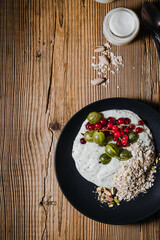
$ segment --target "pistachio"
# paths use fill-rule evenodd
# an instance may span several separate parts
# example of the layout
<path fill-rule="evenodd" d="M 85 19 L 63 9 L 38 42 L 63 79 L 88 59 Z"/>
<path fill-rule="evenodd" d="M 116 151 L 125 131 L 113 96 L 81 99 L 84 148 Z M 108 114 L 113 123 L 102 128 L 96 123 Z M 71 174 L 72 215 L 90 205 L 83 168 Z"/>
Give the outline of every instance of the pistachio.
<path fill-rule="evenodd" d="M 112 195 L 110 191 L 106 189 L 105 188 L 104 192 L 106 195 L 111 196 Z"/>
<path fill-rule="evenodd" d="M 104 197 L 107 195 L 104 193 L 103 192 L 101 196 Z"/>
<path fill-rule="evenodd" d="M 105 47 L 103 46 L 97 46 L 94 48 L 94 52 L 99 52 L 99 53 L 104 51 L 105 49 Z"/>
<path fill-rule="evenodd" d="M 115 187 L 112 187 L 110 190 L 112 195 L 116 195 L 115 194 L 117 190 Z"/>
<path fill-rule="evenodd" d="M 113 207 L 115 205 L 113 204 L 108 204 L 109 207 Z"/>
<path fill-rule="evenodd" d="M 110 196 L 106 195 L 106 199 L 110 202 L 112 202 L 114 199 Z"/>
<path fill-rule="evenodd" d="M 109 65 L 109 61 L 107 57 L 105 56 L 99 56 L 99 59 L 100 63 L 104 64 Z"/>
<path fill-rule="evenodd" d="M 114 204 L 115 202 L 113 200 L 112 202 L 108 202 L 108 205 Z"/>
<path fill-rule="evenodd" d="M 105 80 L 105 78 L 96 78 L 95 80 L 91 80 L 91 84 L 94 85 L 98 85 L 104 82 Z"/>
<path fill-rule="evenodd" d="M 102 187 L 98 186 L 100 187 L 97 187 L 96 191 L 99 193 L 101 193 L 102 189 Z"/>
<path fill-rule="evenodd" d="M 116 205 L 120 205 L 120 201 L 115 197 L 114 196 L 114 201 L 118 204 Z"/>
<path fill-rule="evenodd" d="M 157 165 L 159 161 L 158 156 L 155 161 L 156 161 L 156 163 Z"/>

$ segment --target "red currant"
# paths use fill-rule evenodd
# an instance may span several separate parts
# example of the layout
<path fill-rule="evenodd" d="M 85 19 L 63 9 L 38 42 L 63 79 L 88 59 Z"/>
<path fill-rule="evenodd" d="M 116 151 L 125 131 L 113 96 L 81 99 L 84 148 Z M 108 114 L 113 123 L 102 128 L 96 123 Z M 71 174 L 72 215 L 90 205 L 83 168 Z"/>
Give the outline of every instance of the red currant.
<path fill-rule="evenodd" d="M 95 128 L 93 124 L 91 124 L 88 126 L 88 130 L 94 130 L 94 128 Z"/>
<path fill-rule="evenodd" d="M 124 147 L 128 147 L 129 145 L 128 141 L 127 143 L 123 144 Z"/>
<path fill-rule="evenodd" d="M 89 129 L 88 128 L 90 124 L 89 121 L 85 126 L 88 131 Z"/>
<path fill-rule="evenodd" d="M 103 118 L 101 120 L 100 118 L 100 122 L 102 125 L 106 125 L 107 123 L 107 119 Z"/>
<path fill-rule="evenodd" d="M 118 147 L 121 147 L 122 145 L 121 141 L 117 141 L 116 144 Z"/>
<path fill-rule="evenodd" d="M 118 124 L 123 124 L 124 123 L 124 119 L 122 118 L 120 118 L 116 121 L 118 121 Z"/>
<path fill-rule="evenodd" d="M 125 124 L 130 124 L 131 120 L 129 118 L 125 118 L 124 121 Z"/>
<path fill-rule="evenodd" d="M 106 120 L 108 120 L 108 123 L 114 123 L 115 122 L 115 118 L 111 117 L 110 117 Z"/>
<path fill-rule="evenodd" d="M 125 134 L 122 130 L 121 133 L 122 136 L 125 135 Z"/>
<path fill-rule="evenodd" d="M 138 133 L 139 133 L 143 132 L 143 129 L 139 127 L 138 127 L 134 130 Z"/>
<path fill-rule="evenodd" d="M 109 134 L 110 135 L 114 135 L 114 132 L 110 131 Z"/>
<path fill-rule="evenodd" d="M 127 127 L 123 130 L 125 133 L 129 133 L 129 129 Z"/>
<path fill-rule="evenodd" d="M 112 129 L 113 131 L 117 131 L 118 130 L 118 126 L 114 125 L 113 124 Z"/>
<path fill-rule="evenodd" d="M 107 126 L 108 129 L 112 129 L 113 124 L 112 123 L 108 123 Z"/>
<path fill-rule="evenodd" d="M 113 140 L 113 141 L 117 141 L 118 139 L 118 137 L 114 137 Z"/>
<path fill-rule="evenodd" d="M 117 131 L 114 133 L 114 137 L 120 137 L 121 136 L 121 132 Z"/>
<path fill-rule="evenodd" d="M 125 134 L 122 138 L 122 140 L 128 140 L 128 136 L 126 135 Z"/>
<path fill-rule="evenodd" d="M 81 138 L 80 141 L 81 144 L 85 144 L 86 142 L 87 141 L 83 138 Z"/>
<path fill-rule="evenodd" d="M 124 145 L 129 142 L 125 139 L 122 139 L 122 144 Z"/>
<path fill-rule="evenodd" d="M 135 125 L 133 124 L 132 124 L 128 127 L 130 130 L 134 130 L 135 129 Z"/>
<path fill-rule="evenodd" d="M 141 120 L 139 120 L 138 123 L 140 125 L 144 125 L 144 122 Z"/>
<path fill-rule="evenodd" d="M 103 126 L 102 129 L 102 130 L 106 130 L 107 128 L 107 126 Z"/>
<path fill-rule="evenodd" d="M 115 124 L 118 125 L 118 120 L 117 121 L 116 119 Z"/>
<path fill-rule="evenodd" d="M 96 130 L 100 130 L 102 128 L 102 124 L 100 123 L 96 123 L 95 122 L 94 127 Z"/>
<path fill-rule="evenodd" d="M 122 143 L 124 147 L 128 147 L 129 146 L 129 142 L 126 140 L 122 140 Z"/>

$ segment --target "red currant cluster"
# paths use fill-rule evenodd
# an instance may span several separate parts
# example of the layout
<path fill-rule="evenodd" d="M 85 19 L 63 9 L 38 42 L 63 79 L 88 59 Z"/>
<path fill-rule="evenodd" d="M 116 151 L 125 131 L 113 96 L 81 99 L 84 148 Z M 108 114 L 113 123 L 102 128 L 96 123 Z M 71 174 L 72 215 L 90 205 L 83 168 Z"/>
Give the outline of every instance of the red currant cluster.
<path fill-rule="evenodd" d="M 135 132 L 140 133 L 143 131 L 143 127 L 138 127 L 141 126 L 145 123 L 141 120 L 139 121 L 138 124 L 140 126 L 136 127 L 135 124 L 132 124 L 130 119 L 128 118 L 120 118 L 116 119 L 112 117 L 108 117 L 107 119 L 105 118 L 101 118 L 98 123 L 92 124 L 88 122 L 86 125 L 86 129 L 90 131 L 92 130 L 96 130 L 103 131 L 107 137 L 108 136 L 110 135 L 113 136 L 113 141 L 115 141 L 117 146 L 122 147 L 122 146 L 127 147 L 129 146 L 129 141 L 128 136 L 129 132 L 135 130 Z M 80 142 L 83 144 L 86 142 Z"/>

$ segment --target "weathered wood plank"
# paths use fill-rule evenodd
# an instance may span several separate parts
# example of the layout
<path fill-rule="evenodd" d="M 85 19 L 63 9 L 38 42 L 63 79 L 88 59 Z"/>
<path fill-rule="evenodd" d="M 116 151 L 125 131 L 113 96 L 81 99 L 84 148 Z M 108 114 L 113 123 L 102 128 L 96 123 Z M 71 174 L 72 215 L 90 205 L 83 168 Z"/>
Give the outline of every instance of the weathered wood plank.
<path fill-rule="evenodd" d="M 90 85 L 90 80 L 95 78 L 96 74 L 91 67 L 94 46 L 102 44 L 106 41 L 103 35 L 102 26 L 104 17 L 108 11 L 115 7 L 124 6 L 134 9 L 138 12 L 143 2 L 138 0 L 128 1 L 119 0 L 107 5 L 100 4 L 90 0 L 77 1 L 71 0 L 36 0 L 32 1 L 14 0 L 0 1 L 0 44 L 1 48 L 0 61 L 0 84 L 1 118 L 0 124 L 1 132 L 0 199 L 1 208 L 0 239 L 80 239 L 96 239 L 132 240 L 159 239 L 160 226 L 159 213 L 147 220 L 137 224 L 122 226 L 113 226 L 99 223 L 89 219 L 81 214 L 70 205 L 62 194 L 57 182 L 54 171 L 54 152 L 59 135 L 63 127 L 73 114 L 89 103 L 100 99 L 119 96 L 144 100 L 159 110 L 159 65 L 152 40 L 141 32 L 134 42 L 126 46 L 118 47 L 112 45 L 112 50 L 117 54 L 122 55 L 125 65 L 116 76 L 109 74 L 110 82 L 108 87 Z"/>

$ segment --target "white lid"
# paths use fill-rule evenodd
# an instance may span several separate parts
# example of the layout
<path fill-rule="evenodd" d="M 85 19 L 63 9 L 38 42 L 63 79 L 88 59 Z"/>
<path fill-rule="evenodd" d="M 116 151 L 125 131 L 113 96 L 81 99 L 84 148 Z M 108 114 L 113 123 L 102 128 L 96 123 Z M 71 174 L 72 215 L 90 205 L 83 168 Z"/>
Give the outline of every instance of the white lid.
<path fill-rule="evenodd" d="M 103 31 L 104 35 L 108 41 L 115 45 L 121 45 L 126 44 L 133 40 L 136 36 L 139 30 L 140 25 L 139 20 L 136 14 L 131 10 L 126 8 L 120 7 L 118 8 L 116 8 L 110 11 L 106 16 L 103 23 Z"/>

